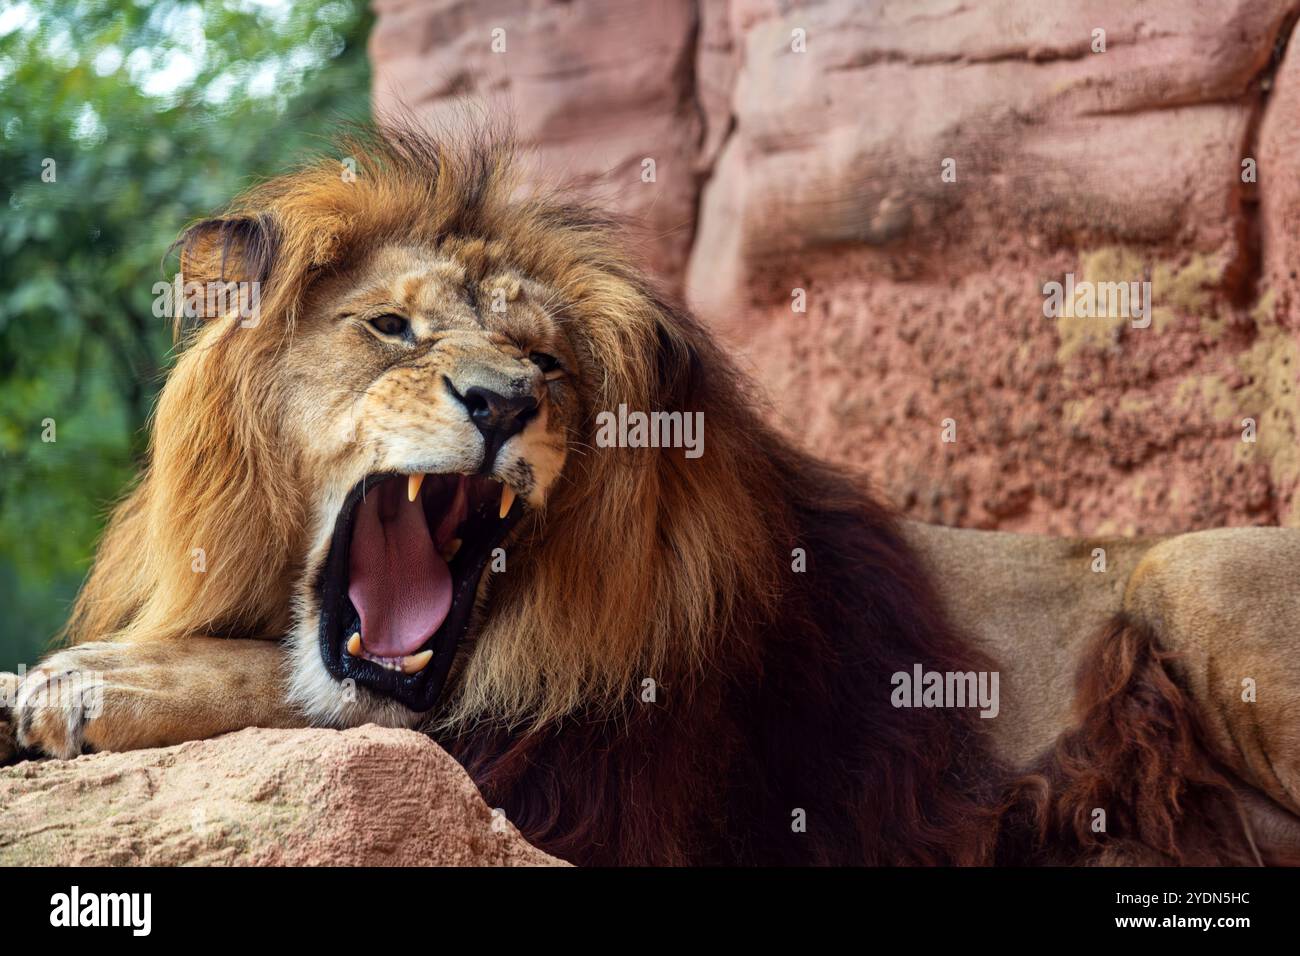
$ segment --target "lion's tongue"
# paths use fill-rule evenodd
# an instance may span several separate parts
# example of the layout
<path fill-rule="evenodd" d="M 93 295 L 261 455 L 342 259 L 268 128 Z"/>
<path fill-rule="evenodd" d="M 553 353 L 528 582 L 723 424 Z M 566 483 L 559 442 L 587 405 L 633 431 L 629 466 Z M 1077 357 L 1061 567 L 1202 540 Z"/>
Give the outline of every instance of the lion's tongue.
<path fill-rule="evenodd" d="M 436 552 L 420 501 L 407 502 L 405 480 L 389 480 L 372 490 L 358 507 L 350 553 L 350 583 L 348 594 L 360 616 L 363 647 L 369 654 L 386 657 L 399 657 L 416 653 L 447 616 L 451 605 L 452 579 L 448 566 Z"/>

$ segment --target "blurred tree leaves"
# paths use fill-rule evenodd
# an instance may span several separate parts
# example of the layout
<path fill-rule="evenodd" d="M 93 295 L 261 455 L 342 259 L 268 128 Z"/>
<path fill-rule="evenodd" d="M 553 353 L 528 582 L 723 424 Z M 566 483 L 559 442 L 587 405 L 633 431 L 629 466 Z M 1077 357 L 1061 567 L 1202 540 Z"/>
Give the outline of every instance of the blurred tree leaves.
<path fill-rule="evenodd" d="M 171 343 L 167 322 L 154 316 L 154 284 L 164 278 L 160 257 L 185 224 L 220 207 L 247 185 L 327 148 L 333 128 L 369 114 L 369 70 L 364 47 L 372 16 L 362 0 L 293 3 L 262 0 L 192 3 L 145 0 L 49 0 L 6 4 L 0 11 L 0 670 L 35 661 L 64 620 L 108 511 L 136 472 L 146 448 L 145 423 L 168 361 Z M 56 442 L 42 441 L 46 419 L 53 419 Z M 52 159 L 53 182 L 41 179 Z"/>

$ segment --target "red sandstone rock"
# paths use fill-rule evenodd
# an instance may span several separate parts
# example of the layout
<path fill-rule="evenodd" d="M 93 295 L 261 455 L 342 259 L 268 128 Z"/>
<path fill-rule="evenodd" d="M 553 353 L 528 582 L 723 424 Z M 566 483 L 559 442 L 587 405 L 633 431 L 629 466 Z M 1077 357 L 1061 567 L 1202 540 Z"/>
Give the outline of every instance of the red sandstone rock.
<path fill-rule="evenodd" d="M 953 524 L 1064 533 L 1171 531 L 1238 523 L 1300 523 L 1293 501 L 1300 476 L 1300 426 L 1292 307 L 1300 223 L 1296 130 L 1300 123 L 1300 50 L 1286 44 L 1300 8 L 1298 0 L 1235 0 L 1212 4 L 1004 0 L 995 3 L 730 0 L 697 4 L 483 3 L 475 5 L 382 0 L 373 46 L 377 103 L 391 106 L 394 86 L 424 89 L 418 109 L 439 117 L 466 92 L 513 96 L 525 141 L 538 144 L 539 179 L 577 175 L 579 189 L 605 202 L 611 191 L 589 175 L 602 164 L 633 174 L 638 155 L 673 156 L 658 193 L 614 191 L 618 208 L 651 216 L 647 263 L 684 288 L 690 303 L 732 343 L 769 390 L 776 416 L 818 453 L 863 467 L 911 516 Z M 1152 328 L 1044 318 L 1042 285 L 1067 273 L 1093 281 L 1152 281 Z M 518 42 L 519 57 L 489 57 L 490 30 L 500 23 Z M 1257 161 L 1258 184 L 1241 182 L 1244 159 Z M 957 443 L 939 441 L 945 418 L 957 423 Z M 807 313 L 791 311 L 793 290 L 807 291 Z M 1256 421 L 1258 441 L 1242 442 L 1243 419 Z M 956 182 L 941 179 L 944 159 L 955 160 Z M 1106 52 L 1092 52 L 1096 29 L 1105 30 Z M 806 53 L 792 49 L 796 30 L 803 30 Z"/>
<path fill-rule="evenodd" d="M 635 236 L 653 270 L 672 279 L 683 271 L 691 237 L 697 188 L 694 160 L 701 119 L 693 97 L 695 13 L 689 0 L 589 0 L 523 4 L 506 0 L 431 3 L 420 0 L 376 0 L 378 21 L 370 39 L 376 110 L 410 112 L 431 123 L 458 125 L 468 115 L 511 116 L 518 139 L 550 179 L 559 178 L 640 224 Z M 647 182 L 646 161 L 653 160 L 653 181 Z"/>
<path fill-rule="evenodd" d="M 37 761 L 0 768 L 0 865 L 216 865 L 565 865 L 528 844 L 505 819 L 488 808 L 462 768 L 428 738 L 414 732 L 369 726 L 346 731 L 251 729 L 209 740 L 162 749 L 84 756 L 71 761 Z"/>

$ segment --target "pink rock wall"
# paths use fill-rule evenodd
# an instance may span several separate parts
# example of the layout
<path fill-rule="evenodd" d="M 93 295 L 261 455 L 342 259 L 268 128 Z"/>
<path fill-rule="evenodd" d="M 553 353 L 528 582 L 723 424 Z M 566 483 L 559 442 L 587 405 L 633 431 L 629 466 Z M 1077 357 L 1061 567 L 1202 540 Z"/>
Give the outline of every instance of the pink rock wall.
<path fill-rule="evenodd" d="M 378 0 L 372 47 L 377 108 L 403 107 L 436 122 L 473 108 L 511 111 L 541 181 L 563 180 L 643 223 L 629 233 L 653 268 L 728 340 L 768 388 L 775 417 L 817 453 L 866 468 L 885 494 L 917 518 L 970 526 L 1077 533 L 1170 531 L 1239 523 L 1300 524 L 1293 502 L 1300 471 L 1296 330 L 1292 309 L 1300 228 L 1300 47 L 1288 45 L 1300 0 L 1093 2 L 1047 0 L 778 3 L 761 0 L 662 3 Z M 1069 275 L 1079 282 L 1151 282 L 1150 327 L 1135 328 L 1129 316 L 1045 318 L 1043 285 Z"/>

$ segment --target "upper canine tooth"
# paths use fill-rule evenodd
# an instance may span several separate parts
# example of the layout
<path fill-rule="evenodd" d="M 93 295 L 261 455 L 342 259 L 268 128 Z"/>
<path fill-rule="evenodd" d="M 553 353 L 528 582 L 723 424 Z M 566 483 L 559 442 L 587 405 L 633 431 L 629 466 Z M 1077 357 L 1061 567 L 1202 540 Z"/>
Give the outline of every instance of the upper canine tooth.
<path fill-rule="evenodd" d="M 413 674 L 418 672 L 425 667 L 433 655 L 433 650 L 426 650 L 416 654 L 407 656 L 402 661 L 401 669 L 407 674 Z"/>
<path fill-rule="evenodd" d="M 511 486 L 504 484 L 500 501 L 499 516 L 502 520 L 506 517 L 516 497 L 515 492 Z"/>
<path fill-rule="evenodd" d="M 408 502 L 414 502 L 419 494 L 420 488 L 425 476 L 424 473 L 411 474 L 408 478 Z"/>
<path fill-rule="evenodd" d="M 359 632 L 354 632 L 349 639 L 346 646 L 347 653 L 353 657 L 361 656 L 362 652 L 362 642 Z"/>

